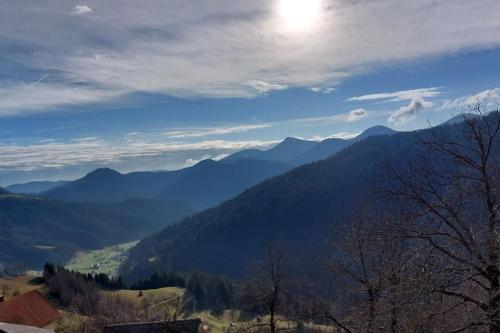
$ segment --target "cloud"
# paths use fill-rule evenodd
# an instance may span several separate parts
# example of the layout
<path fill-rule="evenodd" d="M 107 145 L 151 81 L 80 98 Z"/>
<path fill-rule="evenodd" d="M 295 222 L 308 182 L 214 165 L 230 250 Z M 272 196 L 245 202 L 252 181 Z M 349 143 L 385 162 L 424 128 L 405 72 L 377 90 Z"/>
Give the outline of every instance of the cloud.
<path fill-rule="evenodd" d="M 99 98 L 70 98 L 72 105 L 99 102 L 136 93 L 151 93 L 185 97 L 252 97 L 288 87 L 311 87 L 336 86 L 345 78 L 358 73 L 360 68 L 370 68 L 382 63 L 410 60 L 468 49 L 485 48 L 500 44 L 500 20 L 493 14 L 500 11 L 499 0 L 483 0 L 479 3 L 467 0 L 446 1 L 420 0 L 336 1 L 322 8 L 323 14 L 313 32 L 299 34 L 287 32 L 273 2 L 265 0 L 243 1 L 153 0 L 139 3 L 133 0 L 113 0 L 92 2 L 92 8 L 81 4 L 75 12 L 92 12 L 92 20 L 69 20 L 64 10 L 67 0 L 54 0 L 49 2 L 32 1 L 27 4 L 21 1 L 9 1 L 0 12 L 0 48 L 4 60 L 35 71 L 50 72 L 51 83 L 41 82 L 36 86 L 47 90 L 55 85 L 66 86 L 65 91 L 74 88 L 77 95 L 82 94 L 75 85 L 83 84 Z M 65 105 L 55 93 L 42 100 L 36 91 L 26 91 L 24 85 L 5 83 L 0 87 L 22 97 L 15 107 L 17 114 L 25 110 L 53 110 Z M 0 105 L 1 112 L 10 112 L 11 103 Z M 392 96 L 393 100 L 419 97 L 413 94 L 409 96 Z M 21 81 L 32 82 L 32 78 L 22 77 Z M 386 13 L 394 13 L 388 21 Z M 429 98 L 428 92 L 420 97 Z M 482 20 L 470 20 L 478 16 Z"/>
<path fill-rule="evenodd" d="M 212 155 L 206 154 L 200 158 L 196 159 L 190 158 L 185 161 L 184 165 L 185 167 L 189 167 L 197 164 L 202 161 L 209 159 L 216 161 L 222 160 L 224 158 L 230 155 L 228 154 L 220 154 L 212 157 Z"/>
<path fill-rule="evenodd" d="M 361 108 L 359 108 L 357 109 L 351 110 L 347 119 L 348 122 L 354 122 L 359 120 L 367 116 L 368 114 L 368 113 L 365 109 Z"/>
<path fill-rule="evenodd" d="M 82 15 L 91 13 L 93 11 L 89 6 L 85 5 L 77 5 L 72 8 L 71 13 L 75 15 Z"/>
<path fill-rule="evenodd" d="M 252 131 L 253 130 L 266 128 L 271 127 L 271 124 L 259 124 L 255 125 L 241 125 L 226 127 L 203 128 L 195 129 L 189 129 L 173 130 L 162 133 L 165 136 L 171 138 L 188 138 L 208 136 L 215 135 L 221 135 L 237 133 Z"/>
<path fill-rule="evenodd" d="M 288 86 L 283 84 L 271 83 L 270 83 L 263 81 L 256 80 L 252 80 L 247 82 L 248 85 L 254 89 L 260 94 L 265 94 L 268 92 L 275 90 L 284 90 L 288 88 Z"/>
<path fill-rule="evenodd" d="M 397 111 L 391 114 L 388 120 L 389 123 L 393 123 L 398 124 L 415 118 L 418 113 L 424 109 L 432 107 L 433 103 L 425 100 L 421 97 L 415 97 L 411 99 L 411 100 L 409 105 L 402 107 Z"/>
<path fill-rule="evenodd" d="M 500 104 L 500 88 L 493 88 L 495 89 L 486 90 L 478 93 L 474 95 L 468 96 L 463 97 L 452 100 L 445 100 L 443 104 L 439 109 L 464 108 L 478 104 L 488 107 L 497 106 Z"/>
<path fill-rule="evenodd" d="M 329 94 L 334 91 L 337 89 L 334 87 L 326 87 L 328 88 L 320 87 L 312 87 L 308 89 L 312 92 L 319 93 Z"/>
<path fill-rule="evenodd" d="M 2 87 L 0 85 L 0 116 L 6 116 L 18 114 L 19 112 L 26 113 L 31 113 L 43 111 L 49 108 L 95 103 L 104 101 L 108 101 L 121 95 L 118 91 L 99 89 L 90 86 L 74 85 L 68 85 L 56 83 L 43 83 L 39 81 L 35 84 L 20 84 Z"/>
<path fill-rule="evenodd" d="M 210 151 L 210 155 L 217 159 L 226 154 L 236 151 L 249 148 L 266 148 L 278 142 L 274 141 L 259 141 L 255 140 L 243 141 L 235 141 L 213 140 L 191 143 L 175 142 L 169 143 L 140 141 L 109 142 L 99 138 L 90 137 L 71 140 L 67 142 L 60 142 L 56 141 L 40 142 L 30 145 L 0 144 L 0 171 L 27 171 L 51 168 L 62 168 L 72 166 L 90 164 L 102 164 L 119 163 L 131 159 L 138 158 L 157 157 L 165 155 L 170 155 Z"/>
<path fill-rule="evenodd" d="M 409 90 L 395 92 L 383 93 L 379 93 L 360 96 L 352 97 L 347 100 L 350 101 L 364 101 L 381 100 L 385 100 L 390 102 L 394 102 L 414 99 L 417 98 L 427 98 L 436 97 L 442 94 L 441 87 L 432 87 L 430 88 L 424 88 Z"/>

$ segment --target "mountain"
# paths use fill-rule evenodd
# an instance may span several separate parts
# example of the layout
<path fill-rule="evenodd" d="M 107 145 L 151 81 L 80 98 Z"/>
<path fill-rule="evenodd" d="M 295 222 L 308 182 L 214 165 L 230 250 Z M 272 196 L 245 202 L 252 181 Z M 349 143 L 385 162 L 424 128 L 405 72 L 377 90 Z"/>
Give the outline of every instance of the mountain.
<path fill-rule="evenodd" d="M 465 121 L 465 119 L 470 119 L 479 117 L 477 116 L 479 115 L 469 114 L 465 113 L 467 114 L 459 114 L 442 123 L 442 125 L 453 125 L 461 123 Z"/>
<path fill-rule="evenodd" d="M 179 172 L 135 172 L 124 175 L 114 170 L 107 168 L 101 168 L 93 171 L 82 178 L 65 184 L 42 193 L 44 195 L 48 197 L 68 201 L 78 201 L 101 202 L 106 203 L 119 202 L 131 198 L 154 198 L 159 196 L 166 186 L 176 179 Z"/>
<path fill-rule="evenodd" d="M 8 193 L 10 192 L 5 189 L 1 187 L 0 188 L 0 195 L 5 195 L 10 194 Z"/>
<path fill-rule="evenodd" d="M 240 159 L 230 163 L 221 161 L 205 160 L 191 167 L 176 171 L 152 172 L 137 172 L 125 174 L 109 169 L 97 169 L 82 178 L 55 188 L 43 193 L 47 197 L 68 201 L 74 201 L 101 202 L 106 203 L 119 202 L 129 198 L 161 198 L 184 203 L 189 206 L 198 209 L 204 209 L 218 204 L 238 194 L 261 181 L 291 169 L 291 165 L 280 162 L 260 160 Z"/>
<path fill-rule="evenodd" d="M 244 149 L 246 150 L 239 151 L 228 156 L 223 159 L 222 160 L 222 161 L 227 162 L 235 162 L 244 159 L 251 159 L 258 158 L 259 155 L 263 153 L 263 151 L 258 149 Z"/>
<path fill-rule="evenodd" d="M 50 261 L 61 263 L 73 256 L 76 251 L 83 249 L 99 249 L 106 246 L 139 239 L 181 219 L 192 214 L 191 209 L 177 203 L 155 200 L 128 200 L 122 203 L 110 204 L 84 203 L 68 203 L 35 196 L 12 194 L 2 194 L 0 198 L 0 263 L 10 263 L 21 262 L 29 268 L 40 268 L 45 262 Z"/>
<path fill-rule="evenodd" d="M 379 125 L 371 127 L 370 127 L 354 138 L 347 141 L 353 141 L 355 142 L 360 141 L 372 136 L 387 135 L 392 135 L 398 132 L 397 131 L 387 127 Z"/>
<path fill-rule="evenodd" d="M 253 157 L 254 158 L 272 161 L 276 161 L 287 162 L 292 160 L 301 154 L 311 149 L 316 146 L 319 142 L 305 140 L 289 137 L 287 137 L 284 141 L 272 148 L 266 151 L 264 151 L 260 154 Z"/>
<path fill-rule="evenodd" d="M 228 199 L 237 195 L 246 189 L 266 179 L 290 170 L 292 166 L 286 163 L 262 160 L 243 159 L 231 163 L 227 163 L 210 160 L 205 160 L 190 168 L 184 170 L 183 175 L 165 189 L 162 195 L 162 198 L 186 203 L 190 206 L 200 210 L 205 208 L 212 207 Z"/>
<path fill-rule="evenodd" d="M 327 233 L 330 225 L 344 221 L 364 189 L 367 180 L 375 179 L 379 171 L 378 166 L 388 156 L 395 156 L 400 162 L 408 159 L 415 146 L 415 133 L 398 133 L 391 136 L 372 136 L 353 144 L 327 159 L 302 166 L 263 182 L 215 208 L 201 212 L 142 241 L 131 253 L 127 261 L 122 265 L 121 274 L 128 280 L 135 280 L 156 271 L 189 271 L 195 268 L 215 274 L 222 274 L 241 279 L 246 274 L 248 265 L 256 258 L 268 239 L 286 238 L 292 248 L 297 249 L 298 255 L 311 259 Z"/>
<path fill-rule="evenodd" d="M 112 202 L 119 202 L 129 198 L 164 198 L 184 203 L 193 208 L 202 209 L 215 206 L 263 180 L 272 177 L 289 170 L 293 167 L 323 159 L 358 141 L 370 136 L 394 133 L 391 129 L 381 126 L 369 129 L 356 138 L 348 140 L 336 139 L 328 139 L 321 142 L 310 141 L 292 138 L 287 138 L 279 144 L 266 151 L 251 149 L 241 151 L 233 154 L 220 161 L 205 160 L 191 167 L 176 171 L 138 172 L 123 174 L 113 170 L 105 168 L 95 170 L 82 178 L 51 189 L 42 193 L 48 197 L 67 201 Z"/>
<path fill-rule="evenodd" d="M 345 140 L 345 139 L 334 138 L 326 139 L 319 143 L 311 149 L 301 154 L 291 161 L 291 163 L 297 166 L 313 162 L 324 159 L 335 154 L 344 148 L 354 143 L 365 139 L 369 137 L 381 135 L 391 135 L 398 132 L 387 127 L 381 126 L 375 126 L 366 130 L 354 138 Z"/>
<path fill-rule="evenodd" d="M 6 189 L 13 193 L 26 194 L 39 194 L 59 186 L 64 185 L 68 181 L 35 181 L 26 183 L 19 184 L 15 184 L 7 186 Z"/>

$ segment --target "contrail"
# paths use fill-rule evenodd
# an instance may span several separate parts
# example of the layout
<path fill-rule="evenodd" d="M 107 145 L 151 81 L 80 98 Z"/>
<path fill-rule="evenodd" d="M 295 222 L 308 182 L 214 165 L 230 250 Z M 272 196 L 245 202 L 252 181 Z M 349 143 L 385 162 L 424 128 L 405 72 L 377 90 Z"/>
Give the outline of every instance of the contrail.
<path fill-rule="evenodd" d="M 47 77 L 50 75 L 47 73 L 45 74 L 38 80 L 31 85 L 31 87 L 34 87 Z"/>

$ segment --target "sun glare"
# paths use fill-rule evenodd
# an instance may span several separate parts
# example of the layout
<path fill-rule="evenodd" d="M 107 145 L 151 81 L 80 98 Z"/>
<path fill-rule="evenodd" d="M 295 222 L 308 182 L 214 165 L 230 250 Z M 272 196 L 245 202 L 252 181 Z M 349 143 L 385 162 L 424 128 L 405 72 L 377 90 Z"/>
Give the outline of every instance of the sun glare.
<path fill-rule="evenodd" d="M 287 30 L 295 32 L 307 32 L 313 30 L 319 23 L 322 11 L 322 0 L 279 0 L 278 9 L 279 14 Z"/>

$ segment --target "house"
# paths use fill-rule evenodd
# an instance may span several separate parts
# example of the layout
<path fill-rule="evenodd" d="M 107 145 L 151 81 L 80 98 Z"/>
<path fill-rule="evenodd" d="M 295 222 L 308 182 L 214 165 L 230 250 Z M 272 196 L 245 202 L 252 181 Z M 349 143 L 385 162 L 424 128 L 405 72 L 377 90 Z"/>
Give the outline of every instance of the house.
<path fill-rule="evenodd" d="M 61 314 L 37 291 L 32 291 L 27 293 L 14 297 L 0 303 L 0 323 L 4 323 L 24 325 L 40 328 L 45 328 L 49 330 L 53 330 L 57 324 L 57 321 L 61 318 Z"/>
<path fill-rule="evenodd" d="M 200 328 L 201 323 L 201 319 L 195 319 L 191 320 L 185 320 L 168 322 L 166 321 L 151 322 L 139 323 L 121 324 L 106 326 L 103 331 L 103 333 L 198 333 Z"/>
<path fill-rule="evenodd" d="M 50 331 L 31 326 L 20 325 L 12 324 L 0 323 L 0 333 L 50 333 Z"/>

